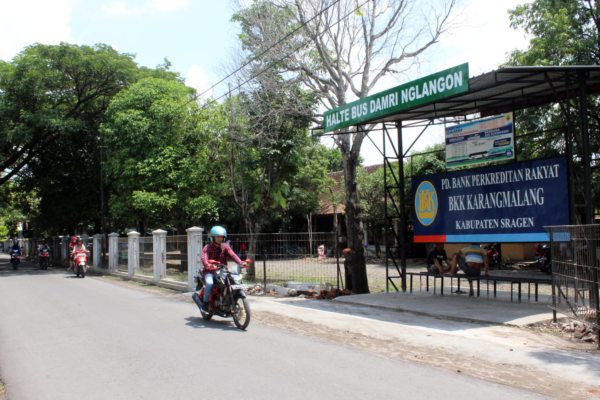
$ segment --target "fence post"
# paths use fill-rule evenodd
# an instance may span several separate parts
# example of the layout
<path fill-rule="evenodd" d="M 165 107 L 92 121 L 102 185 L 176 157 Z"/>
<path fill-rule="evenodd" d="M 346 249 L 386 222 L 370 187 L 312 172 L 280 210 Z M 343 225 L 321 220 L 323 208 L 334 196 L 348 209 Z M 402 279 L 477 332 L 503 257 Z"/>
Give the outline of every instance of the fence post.
<path fill-rule="evenodd" d="M 166 276 L 166 236 L 167 232 L 163 230 L 160 229 L 152 231 L 153 237 L 153 278 L 155 282 L 159 282 L 163 278 Z"/>
<path fill-rule="evenodd" d="M 110 272 L 116 271 L 118 267 L 118 237 L 119 237 L 118 233 L 113 232 L 108 235 L 109 239 L 108 240 L 109 260 L 108 258 L 109 263 L 108 267 Z"/>
<path fill-rule="evenodd" d="M 194 279 L 201 267 L 200 257 L 203 246 L 202 236 L 203 232 L 203 228 L 197 227 L 192 227 L 187 229 L 186 228 L 187 236 L 187 246 L 188 268 L 188 287 L 190 291 L 195 289 Z"/>
<path fill-rule="evenodd" d="M 127 233 L 128 239 L 128 277 L 132 278 L 139 268 L 139 241 L 140 233 L 135 231 L 131 231 Z"/>
<path fill-rule="evenodd" d="M 260 250 L 262 250 L 263 272 L 263 290 L 266 294 L 267 288 L 267 280 L 266 261 L 266 253 L 264 247 Z"/>
<path fill-rule="evenodd" d="M 97 234 L 93 236 L 93 244 L 92 248 L 93 254 L 93 266 L 92 264 L 93 269 L 100 269 L 101 265 L 102 251 L 101 245 L 102 247 L 102 237 L 104 237 L 100 234 Z"/>

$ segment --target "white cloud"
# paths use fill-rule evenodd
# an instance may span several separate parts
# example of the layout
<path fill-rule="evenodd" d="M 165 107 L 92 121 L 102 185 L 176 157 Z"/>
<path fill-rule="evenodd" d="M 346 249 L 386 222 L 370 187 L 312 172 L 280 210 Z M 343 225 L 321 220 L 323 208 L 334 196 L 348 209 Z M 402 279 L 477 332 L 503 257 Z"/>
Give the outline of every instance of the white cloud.
<path fill-rule="evenodd" d="M 57 0 L 53 1 L 35 0 L 21 0 L 17 1 L 4 0 L 0 2 L 0 59 L 9 60 L 26 47 L 35 43 L 52 44 L 57 44 L 63 41 L 72 41 L 70 24 L 71 14 L 75 4 L 75 0 Z"/>
<path fill-rule="evenodd" d="M 197 90 L 199 95 L 207 91 L 210 86 L 208 78 L 202 67 L 196 64 L 190 67 L 187 72 L 185 81 L 187 86 L 191 87 Z M 212 94 L 212 89 L 201 97 L 203 98 L 207 98 L 213 95 Z"/>
<path fill-rule="evenodd" d="M 121 0 L 117 0 L 103 6 L 102 9 L 105 15 L 114 17 L 135 16 L 150 15 L 183 10 L 188 8 L 190 3 L 189 0 L 147 0 L 141 4 L 135 5 L 130 4 L 126 1 Z"/>

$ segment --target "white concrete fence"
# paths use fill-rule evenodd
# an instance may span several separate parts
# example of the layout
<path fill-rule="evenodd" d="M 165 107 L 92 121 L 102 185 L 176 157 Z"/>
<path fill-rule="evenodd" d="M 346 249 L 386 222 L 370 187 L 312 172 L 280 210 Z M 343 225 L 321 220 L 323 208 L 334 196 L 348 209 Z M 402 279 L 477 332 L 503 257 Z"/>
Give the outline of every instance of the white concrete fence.
<path fill-rule="evenodd" d="M 175 281 L 169 279 L 167 275 L 167 232 L 163 230 L 159 229 L 152 232 L 152 267 L 153 271 L 151 279 L 155 283 L 180 284 L 186 285 L 192 291 L 195 286 L 194 278 L 202 268 L 200 258 L 203 245 L 203 238 L 202 240 L 203 229 L 198 227 L 193 227 L 186 230 L 187 234 L 187 282 Z M 140 277 L 139 273 L 140 265 L 140 233 L 131 230 L 127 235 L 127 270 L 126 275 L 130 278 L 135 278 Z M 119 235 L 115 233 L 108 234 L 108 272 L 121 275 L 125 273 L 119 271 Z M 101 257 L 102 235 L 95 235 L 93 238 L 93 268 L 97 270 L 102 270 L 101 265 Z"/>
<path fill-rule="evenodd" d="M 104 236 L 99 234 L 93 236 L 81 235 L 82 240 L 87 247 L 92 247 L 90 264 L 93 270 L 100 272 L 107 272 L 137 280 L 148 281 L 179 289 L 187 288 L 191 290 L 195 288 L 194 278 L 202 268 L 200 258 L 203 245 L 203 228 L 197 227 L 192 227 L 186 230 L 187 235 L 179 236 L 168 236 L 166 231 L 159 229 L 152 232 L 152 242 L 147 238 L 140 238 L 140 233 L 133 231 L 127 232 L 127 238 L 119 238 L 119 233 L 109 233 L 108 238 L 108 263 L 104 262 L 102 253 Z M 67 265 L 69 252 L 69 236 L 59 236 L 48 239 L 50 247 L 53 263 L 57 265 Z M 38 239 L 28 238 L 19 238 L 18 242 L 25 258 L 37 262 L 37 247 L 41 243 Z M 12 240 L 4 243 L 4 251 L 8 252 L 12 244 Z M 140 269 L 143 260 L 144 270 Z M 167 262 L 171 268 L 167 271 Z M 184 275 L 187 268 L 187 277 Z M 127 251 L 122 250 L 127 246 Z"/>

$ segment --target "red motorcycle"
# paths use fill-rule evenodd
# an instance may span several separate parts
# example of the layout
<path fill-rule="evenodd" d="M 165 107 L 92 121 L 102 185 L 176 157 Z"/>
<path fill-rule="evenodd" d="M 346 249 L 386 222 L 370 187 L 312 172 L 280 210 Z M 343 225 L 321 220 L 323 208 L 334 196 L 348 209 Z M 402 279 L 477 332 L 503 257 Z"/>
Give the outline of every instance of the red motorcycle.
<path fill-rule="evenodd" d="M 204 296 L 205 282 L 201 272 L 197 278 L 197 285 L 196 289 L 200 291 L 193 294 L 192 298 L 199 308 L 203 319 L 210 320 L 214 314 L 226 318 L 232 317 L 237 329 L 245 330 L 249 324 L 250 320 L 250 309 L 246 294 L 244 290 L 245 286 L 242 283 L 242 278 L 241 274 L 231 272 L 226 265 L 213 260 L 208 261 L 216 267 L 214 274 L 214 283 L 212 292 L 209 297 L 208 312 L 202 310 L 202 300 Z M 247 264 L 252 261 L 246 260 Z"/>
<path fill-rule="evenodd" d="M 87 263 L 88 260 L 87 255 L 87 250 L 75 250 L 73 255 L 73 259 L 75 266 L 75 272 L 77 277 L 85 278 L 85 274 L 88 268 Z"/>
<path fill-rule="evenodd" d="M 50 265 L 50 255 L 48 251 L 49 250 L 44 249 L 39 252 L 39 260 L 40 268 L 43 270 L 47 270 Z"/>

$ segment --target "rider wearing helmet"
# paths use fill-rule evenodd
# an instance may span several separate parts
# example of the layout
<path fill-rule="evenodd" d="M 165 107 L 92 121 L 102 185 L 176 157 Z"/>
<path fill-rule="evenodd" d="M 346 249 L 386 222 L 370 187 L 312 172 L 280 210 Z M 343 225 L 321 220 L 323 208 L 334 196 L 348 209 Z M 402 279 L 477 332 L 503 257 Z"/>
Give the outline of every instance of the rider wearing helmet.
<path fill-rule="evenodd" d="M 213 260 L 225 265 L 229 258 L 245 267 L 247 262 L 242 261 L 228 244 L 224 242 L 227 235 L 226 229 L 221 226 L 213 226 L 210 231 L 209 238 L 210 243 L 204 246 L 202 251 L 201 260 L 204 267 L 203 274 L 205 283 L 203 303 L 202 307 L 204 311 L 208 311 L 208 305 L 214 282 L 214 273 L 216 268 L 213 264 L 209 263 L 209 260 Z"/>
<path fill-rule="evenodd" d="M 42 254 L 45 253 L 46 253 L 50 254 L 51 250 L 47 243 L 48 242 L 44 239 L 43 239 L 39 247 L 38 251 L 39 263 L 42 264 L 43 260 L 44 262 Z"/>
<path fill-rule="evenodd" d="M 16 255 L 21 256 L 22 254 L 21 249 L 19 245 L 17 240 L 14 240 L 13 245 L 11 249 L 11 254 L 14 252 Z"/>
<path fill-rule="evenodd" d="M 72 249 L 72 259 L 75 257 L 73 257 L 76 251 L 87 251 L 85 246 L 81 238 L 77 237 L 76 240 L 75 244 Z"/>

